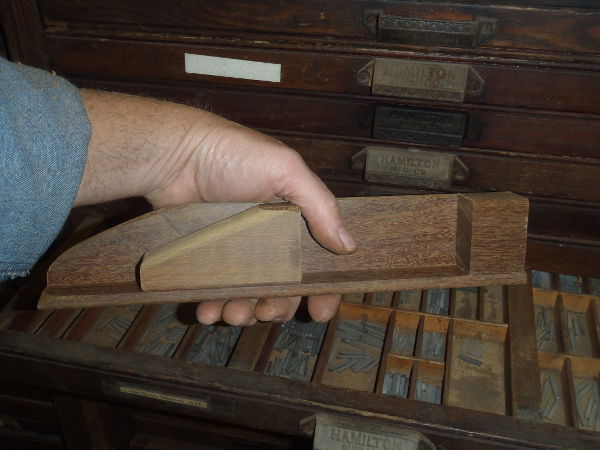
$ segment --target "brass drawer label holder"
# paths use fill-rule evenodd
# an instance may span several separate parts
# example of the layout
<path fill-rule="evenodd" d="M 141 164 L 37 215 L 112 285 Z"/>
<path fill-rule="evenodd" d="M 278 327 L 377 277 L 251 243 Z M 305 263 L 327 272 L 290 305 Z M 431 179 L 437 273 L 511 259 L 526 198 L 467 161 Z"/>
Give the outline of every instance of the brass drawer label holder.
<path fill-rule="evenodd" d="M 430 62 L 402 59 L 376 58 L 361 68 L 357 74 L 357 81 L 359 85 L 371 86 L 372 94 L 385 96 L 456 102 L 463 102 L 466 97 L 473 98 L 481 98 L 486 81 L 469 65 L 440 62 Z"/>
<path fill-rule="evenodd" d="M 370 182 L 384 183 L 404 186 L 437 189 L 449 189 L 455 181 L 463 181 L 468 178 L 469 170 L 458 157 L 450 153 L 421 150 L 414 148 L 403 148 L 368 146 L 353 156 L 351 163 L 353 169 L 364 169 L 364 179 Z"/>

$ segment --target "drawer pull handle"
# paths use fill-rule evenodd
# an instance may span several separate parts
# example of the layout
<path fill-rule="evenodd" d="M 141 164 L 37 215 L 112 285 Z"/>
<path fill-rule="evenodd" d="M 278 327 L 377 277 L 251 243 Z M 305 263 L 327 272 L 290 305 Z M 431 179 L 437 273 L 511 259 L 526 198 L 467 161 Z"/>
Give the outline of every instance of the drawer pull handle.
<path fill-rule="evenodd" d="M 415 60 L 403 59 L 376 58 L 361 68 L 357 73 L 357 82 L 361 85 L 371 86 L 372 94 L 396 97 L 455 102 L 463 102 L 466 96 L 473 100 L 481 99 L 485 82 L 482 78 L 470 65 L 438 62 L 427 62 Z"/>
<path fill-rule="evenodd" d="M 400 148 L 371 146 L 363 149 L 352 157 L 351 164 L 352 169 L 364 169 L 364 177 L 366 181 L 412 187 L 432 189 L 449 189 L 454 182 L 465 181 L 468 177 L 469 171 L 466 165 L 454 154 L 442 152 L 428 151 L 411 148 Z"/>
<path fill-rule="evenodd" d="M 371 419 L 351 417 L 342 417 L 319 413 L 302 421 L 301 428 L 306 435 L 314 435 L 313 450 L 333 450 L 349 448 L 424 450 L 435 450 L 436 446 L 422 434 L 416 431 L 396 425 L 386 424 Z"/>
<path fill-rule="evenodd" d="M 440 146 L 460 147 L 467 131 L 468 113 L 460 111 L 445 111 L 406 107 L 382 105 L 376 105 L 372 134 L 373 138 L 417 144 L 426 144 Z"/>
<path fill-rule="evenodd" d="M 470 21 L 460 21 L 420 18 L 389 15 L 379 10 L 364 10 L 364 25 L 376 36 L 378 41 L 385 42 L 419 46 L 434 46 L 460 48 L 476 48 L 496 33 L 497 25 L 497 19 L 478 17 Z"/>

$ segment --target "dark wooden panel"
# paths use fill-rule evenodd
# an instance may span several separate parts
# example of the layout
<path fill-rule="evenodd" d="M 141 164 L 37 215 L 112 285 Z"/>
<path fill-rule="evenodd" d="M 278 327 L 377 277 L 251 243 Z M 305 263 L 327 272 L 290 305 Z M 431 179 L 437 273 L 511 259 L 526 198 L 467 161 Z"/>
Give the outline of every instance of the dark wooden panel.
<path fill-rule="evenodd" d="M 35 0 L 0 0 L 0 19 L 8 53 L 11 60 L 16 61 L 44 69 L 48 69 L 50 67 L 45 47 L 41 20 L 39 11 Z"/>
<path fill-rule="evenodd" d="M 536 343 L 532 332 L 535 328 L 532 294 L 531 295 L 531 284 L 519 286 L 508 286 L 509 344 L 511 382 L 511 407 L 513 416 L 529 420 L 540 421 L 540 394 L 539 368 L 537 362 L 537 352 Z"/>
<path fill-rule="evenodd" d="M 124 352 L 7 331 L 0 333 L 0 353 L 7 364 L 3 365 L 2 378 L 6 380 L 18 379 L 34 385 L 41 385 L 78 395 L 112 397 L 102 383 L 124 382 L 148 390 L 210 399 L 216 402 L 235 402 L 234 415 L 228 416 L 172 403 L 141 397 L 128 397 L 127 403 L 198 417 L 206 417 L 251 426 L 257 429 L 272 430 L 298 436 L 304 435 L 299 426 L 300 420 L 318 412 L 343 413 L 409 427 L 423 432 L 436 443 L 447 443 L 445 448 L 492 448 L 537 447 L 558 448 L 557 441 L 562 446 L 578 448 L 593 448 L 599 445 L 600 439 L 597 434 L 583 430 L 574 430 L 549 424 L 538 424 L 499 415 L 396 398 L 379 397 L 377 402 L 372 402 L 373 394 L 366 392 L 353 392 L 350 397 L 347 390 L 328 386 L 319 386 L 282 378 L 209 366 L 195 366 L 186 361 L 172 360 L 163 365 L 164 359 L 136 353 Z M 36 373 L 45 373 L 43 378 Z"/>
<path fill-rule="evenodd" d="M 121 79 L 134 81 L 161 80 L 212 82 L 218 83 L 361 95 L 370 95 L 371 88 L 357 84 L 356 73 L 373 58 L 360 56 L 320 53 L 199 45 L 189 45 L 155 42 L 80 38 L 50 35 L 47 39 L 47 46 L 52 66 L 59 74 L 109 79 Z M 467 102 L 504 106 L 592 113 L 600 113 L 600 73 L 594 72 L 476 63 L 470 66 L 480 74 L 485 81 L 484 93 L 481 97 L 467 98 Z M 282 64 L 282 78 L 280 83 L 254 81 L 241 78 L 218 77 L 185 73 L 184 53 L 198 54 Z M 253 46 L 253 42 L 247 42 L 247 46 Z M 415 55 L 422 58 L 429 55 Z"/>
<path fill-rule="evenodd" d="M 312 133 L 366 139 L 371 137 L 376 104 L 386 104 L 368 99 L 351 100 L 334 97 L 280 94 L 231 88 L 227 89 L 217 88 L 213 85 L 199 85 L 192 87 L 171 87 L 137 83 L 113 82 L 76 78 L 72 80 L 83 87 L 101 88 L 157 97 L 198 106 L 250 127 L 262 129 Z M 486 109 L 480 107 L 464 105 L 458 108 L 429 108 L 433 111 L 468 111 L 467 133 L 463 141 L 465 149 L 488 149 L 509 152 L 558 156 L 572 156 L 600 159 L 600 119 L 583 116 L 563 116 L 547 113 L 532 113 L 521 111 Z M 399 103 L 387 100 L 388 105 L 399 105 Z M 379 141 L 383 143 L 397 144 L 389 141 Z M 402 105 L 411 104 L 405 101 Z"/>
<path fill-rule="evenodd" d="M 560 241 L 536 239 L 535 240 L 529 239 L 528 244 L 526 260 L 526 267 L 530 269 L 536 269 L 551 272 L 559 273 L 578 274 L 596 278 L 600 277 L 600 266 L 597 261 L 600 261 L 600 246 L 587 246 L 572 244 L 566 244 Z"/>
<path fill-rule="evenodd" d="M 498 22 L 496 35 L 483 43 L 479 51 L 505 49 L 563 52 L 573 52 L 568 58 L 574 60 L 583 59 L 585 54 L 599 54 L 600 38 L 597 26 L 600 13 L 568 9 L 562 10 L 492 5 L 417 3 L 406 1 L 393 2 L 379 1 L 332 1 L 314 0 L 302 2 L 268 0 L 257 2 L 207 0 L 185 1 L 146 1 L 110 2 L 98 0 L 83 2 L 60 0 L 42 0 L 40 3 L 46 24 L 84 22 L 102 26 L 128 26 L 134 30 L 146 32 L 155 29 L 168 29 L 191 34 L 205 34 L 274 33 L 280 39 L 317 36 L 332 39 L 375 44 L 377 39 L 363 24 L 364 9 L 379 10 L 391 15 L 422 18 L 467 21 L 479 17 L 495 18 Z"/>

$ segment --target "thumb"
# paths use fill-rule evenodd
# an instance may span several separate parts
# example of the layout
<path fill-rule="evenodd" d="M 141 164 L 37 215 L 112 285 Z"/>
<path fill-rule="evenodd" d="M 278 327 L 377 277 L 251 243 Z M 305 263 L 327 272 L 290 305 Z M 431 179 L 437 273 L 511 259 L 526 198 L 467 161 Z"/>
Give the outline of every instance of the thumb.
<path fill-rule="evenodd" d="M 294 151 L 290 151 L 291 159 L 286 166 L 285 174 L 280 181 L 277 195 L 299 206 L 313 236 L 320 244 L 337 254 L 346 254 L 353 253 L 357 248 L 357 243 L 343 224 L 337 200 L 325 185 L 308 167 L 299 155 Z"/>

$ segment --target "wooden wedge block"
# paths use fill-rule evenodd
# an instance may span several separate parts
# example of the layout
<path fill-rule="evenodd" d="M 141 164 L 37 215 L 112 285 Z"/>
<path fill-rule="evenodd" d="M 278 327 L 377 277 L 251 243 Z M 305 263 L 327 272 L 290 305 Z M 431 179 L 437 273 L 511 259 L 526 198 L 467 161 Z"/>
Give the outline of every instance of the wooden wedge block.
<path fill-rule="evenodd" d="M 287 205 L 260 205 L 236 214 L 228 218 L 190 234 L 176 239 L 146 253 L 143 258 L 140 268 L 141 289 L 146 291 L 159 290 L 192 289 L 263 284 L 276 284 L 301 283 L 301 216 L 299 207 Z"/>
<path fill-rule="evenodd" d="M 48 283 L 39 303 L 39 308 L 56 308 L 145 303 L 187 302 L 220 299 L 288 296 L 513 284 L 525 283 L 524 262 L 528 203 L 526 199 L 510 193 L 493 193 L 351 198 L 339 199 L 340 211 L 345 224 L 358 243 L 358 249 L 353 255 L 336 255 L 315 242 L 296 208 L 288 205 L 226 204 L 191 204 L 155 211 L 108 230 L 71 248 L 57 259 L 48 272 Z"/>

